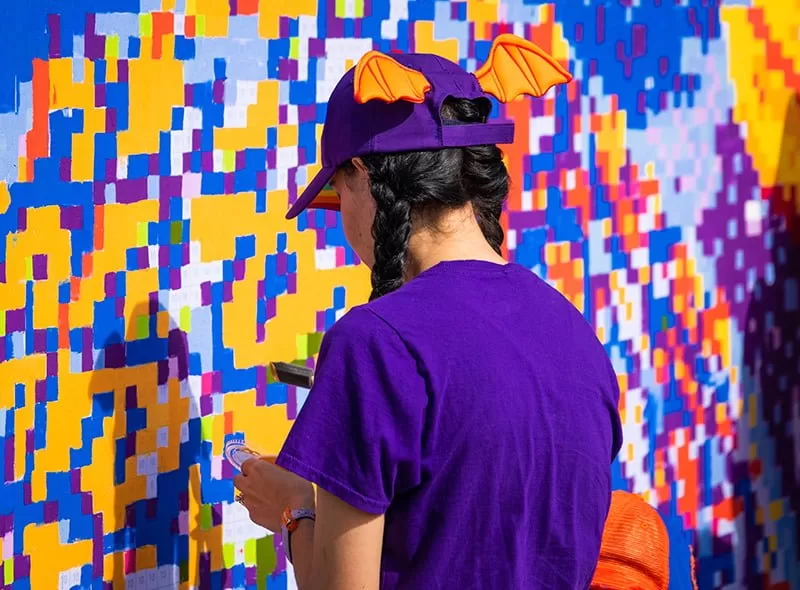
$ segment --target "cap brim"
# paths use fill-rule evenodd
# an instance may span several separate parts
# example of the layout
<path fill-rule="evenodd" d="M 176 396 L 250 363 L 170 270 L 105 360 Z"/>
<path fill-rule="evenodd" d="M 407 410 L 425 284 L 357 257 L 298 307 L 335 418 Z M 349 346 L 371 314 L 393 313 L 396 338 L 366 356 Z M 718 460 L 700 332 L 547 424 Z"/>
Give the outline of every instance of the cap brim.
<path fill-rule="evenodd" d="M 330 182 L 336 171 L 336 167 L 323 167 L 306 187 L 297 200 L 291 207 L 286 215 L 286 219 L 292 219 L 296 217 L 307 208 L 315 208 L 338 209 L 338 200 L 332 189 L 325 190 Z"/>

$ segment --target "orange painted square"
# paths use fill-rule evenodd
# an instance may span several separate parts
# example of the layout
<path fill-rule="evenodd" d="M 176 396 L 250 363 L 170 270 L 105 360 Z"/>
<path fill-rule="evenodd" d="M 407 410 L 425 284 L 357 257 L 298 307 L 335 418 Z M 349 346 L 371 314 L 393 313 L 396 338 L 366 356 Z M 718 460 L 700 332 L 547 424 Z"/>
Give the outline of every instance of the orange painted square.
<path fill-rule="evenodd" d="M 238 0 L 237 5 L 237 13 L 240 15 L 253 15 L 258 13 L 258 0 Z"/>

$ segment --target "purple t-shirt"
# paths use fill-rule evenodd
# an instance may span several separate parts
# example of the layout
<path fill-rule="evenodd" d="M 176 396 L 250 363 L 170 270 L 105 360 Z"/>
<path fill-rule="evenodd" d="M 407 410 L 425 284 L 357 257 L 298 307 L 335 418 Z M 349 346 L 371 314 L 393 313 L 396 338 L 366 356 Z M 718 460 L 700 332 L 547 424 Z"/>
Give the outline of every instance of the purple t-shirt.
<path fill-rule="evenodd" d="M 324 337 L 313 387 L 276 462 L 364 512 L 386 515 L 381 571 L 382 589 L 586 589 L 597 560 L 611 489 L 610 466 L 621 445 L 617 381 L 607 356 L 585 318 L 558 292 L 522 266 L 475 261 L 454 261 L 437 264 L 393 293 L 347 312 Z"/>

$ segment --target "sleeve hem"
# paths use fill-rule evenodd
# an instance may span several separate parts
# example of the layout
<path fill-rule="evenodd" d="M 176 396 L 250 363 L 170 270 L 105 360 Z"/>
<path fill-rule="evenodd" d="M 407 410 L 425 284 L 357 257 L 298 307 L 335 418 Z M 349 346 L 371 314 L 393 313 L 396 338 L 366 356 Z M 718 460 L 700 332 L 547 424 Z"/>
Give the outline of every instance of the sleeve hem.
<path fill-rule="evenodd" d="M 388 504 L 368 498 L 353 490 L 348 486 L 310 466 L 293 456 L 285 452 L 281 452 L 275 462 L 279 466 L 317 485 L 357 509 L 373 515 L 383 515 L 388 508 Z"/>

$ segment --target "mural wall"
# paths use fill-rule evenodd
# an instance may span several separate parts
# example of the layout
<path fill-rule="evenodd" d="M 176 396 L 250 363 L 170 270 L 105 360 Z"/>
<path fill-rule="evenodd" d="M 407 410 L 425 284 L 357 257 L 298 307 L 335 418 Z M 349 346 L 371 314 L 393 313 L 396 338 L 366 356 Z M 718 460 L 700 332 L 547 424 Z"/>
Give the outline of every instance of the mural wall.
<path fill-rule="evenodd" d="M 616 485 L 641 493 L 668 518 L 680 519 L 694 542 L 701 588 L 800 588 L 800 264 L 796 253 L 800 239 L 800 0 L 555 1 L 515 0 L 43 0 L 0 3 L 0 477 L 0 588 L 40 590 L 82 588 L 283 588 L 292 586 L 280 539 L 251 524 L 233 498 L 232 471 L 221 455 L 226 438 L 242 435 L 263 452 L 276 452 L 308 392 L 271 382 L 264 365 L 273 359 L 313 362 L 322 335 L 345 310 L 367 299 L 369 276 L 346 245 L 337 213 L 312 211 L 289 223 L 282 214 L 317 168 L 318 141 L 328 95 L 343 72 L 368 50 L 436 52 L 474 71 L 486 57 L 493 37 L 505 31 L 524 35 L 558 57 L 577 79 L 540 100 L 521 99 L 496 111 L 517 122 L 517 142 L 506 150 L 514 184 L 505 218 L 508 257 L 544 277 L 569 297 L 595 326 L 619 375 L 626 442 L 614 470 Z"/>

